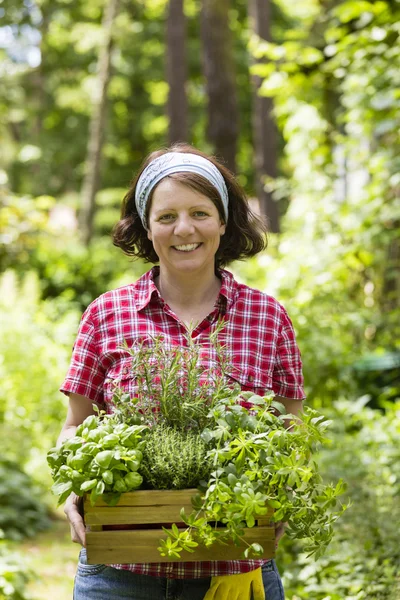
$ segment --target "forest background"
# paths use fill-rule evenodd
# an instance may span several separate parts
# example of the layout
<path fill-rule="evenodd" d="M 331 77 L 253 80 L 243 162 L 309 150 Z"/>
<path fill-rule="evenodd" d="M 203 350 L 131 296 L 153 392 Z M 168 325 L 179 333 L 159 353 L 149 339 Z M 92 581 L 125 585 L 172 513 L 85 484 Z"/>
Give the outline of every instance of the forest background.
<path fill-rule="evenodd" d="M 238 279 L 274 295 L 286 306 L 294 323 L 303 357 L 308 403 L 333 418 L 329 445 L 320 451 L 318 461 L 327 479 L 345 478 L 353 505 L 337 525 L 336 538 L 323 559 L 307 559 L 302 545 L 284 539 L 277 554 L 288 600 L 400 599 L 400 525 L 400 351 L 399 338 L 400 245 L 399 236 L 400 208 L 400 4 L 398 0 L 357 1 L 323 0 L 95 0 L 1 0 L 0 5 L 0 196 L 0 440 L 0 599 L 15 600 L 50 597 L 70 598 L 77 547 L 71 544 L 48 491 L 51 484 L 45 458 L 65 419 L 66 399 L 57 391 L 66 371 L 81 312 L 99 293 L 137 279 L 149 265 L 130 261 L 112 246 L 109 233 L 118 218 L 122 196 L 142 159 L 151 150 L 180 139 L 219 156 L 233 169 L 261 214 L 270 218 L 269 250 L 250 261 L 231 265 Z"/>

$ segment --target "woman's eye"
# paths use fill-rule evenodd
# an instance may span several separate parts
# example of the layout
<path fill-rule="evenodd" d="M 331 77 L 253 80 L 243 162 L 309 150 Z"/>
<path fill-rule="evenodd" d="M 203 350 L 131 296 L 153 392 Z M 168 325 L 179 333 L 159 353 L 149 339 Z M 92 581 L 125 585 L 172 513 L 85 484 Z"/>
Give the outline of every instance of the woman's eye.
<path fill-rule="evenodd" d="M 197 211 L 193 214 L 196 216 L 201 216 L 199 217 L 206 216 L 207 216 L 207 213 L 203 211 Z"/>
<path fill-rule="evenodd" d="M 166 214 L 159 217 L 159 221 L 168 221 L 173 219 L 174 217 L 174 215 L 172 214 Z"/>

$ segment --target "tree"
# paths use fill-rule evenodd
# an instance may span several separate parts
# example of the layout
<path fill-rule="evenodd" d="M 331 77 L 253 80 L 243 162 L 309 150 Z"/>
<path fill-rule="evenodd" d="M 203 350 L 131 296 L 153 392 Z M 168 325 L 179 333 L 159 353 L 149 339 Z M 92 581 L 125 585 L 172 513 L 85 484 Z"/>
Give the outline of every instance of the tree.
<path fill-rule="evenodd" d="M 271 232 L 279 232 L 280 229 L 278 207 L 270 192 L 266 190 L 265 181 L 266 177 L 277 178 L 277 132 L 272 115 L 273 103 L 271 98 L 259 95 L 259 91 L 262 84 L 262 78 L 257 75 L 252 75 L 253 89 L 253 113 L 252 117 L 255 173 L 255 186 L 260 205 L 261 214 L 267 219 Z M 263 40 L 270 41 L 270 32 L 271 10 L 270 0 L 249 0 L 249 10 L 251 26 L 254 34 Z"/>
<path fill-rule="evenodd" d="M 188 136 L 186 84 L 187 74 L 186 47 L 186 22 L 183 7 L 183 0 L 170 0 L 167 21 L 167 80 L 169 88 L 167 107 L 167 112 L 169 119 L 168 138 L 169 144 L 180 141 L 186 141 Z"/>
<path fill-rule="evenodd" d="M 235 71 L 231 35 L 229 24 L 229 0 L 203 0 L 201 14 L 201 29 L 203 64 L 208 100 L 208 119 L 207 136 L 214 146 L 216 154 L 223 159 L 229 168 L 234 172 L 236 171 L 236 158 L 238 134 L 238 113 L 235 82 Z"/>
<path fill-rule="evenodd" d="M 79 218 L 81 235 L 84 242 L 88 246 L 93 234 L 93 221 L 95 210 L 95 197 L 100 185 L 100 164 L 106 118 L 106 108 L 107 90 L 111 73 L 111 56 L 113 43 L 112 32 L 114 22 L 118 7 L 118 0 L 109 0 L 104 13 L 103 24 L 103 36 L 99 54 L 98 67 L 98 88 L 91 120 L 87 152 L 86 171 L 82 187 L 82 203 Z"/>

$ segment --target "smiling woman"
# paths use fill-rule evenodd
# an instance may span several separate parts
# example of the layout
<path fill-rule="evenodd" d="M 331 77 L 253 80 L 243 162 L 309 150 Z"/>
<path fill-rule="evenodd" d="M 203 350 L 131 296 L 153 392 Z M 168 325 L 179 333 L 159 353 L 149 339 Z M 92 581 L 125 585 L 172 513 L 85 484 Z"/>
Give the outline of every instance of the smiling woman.
<path fill-rule="evenodd" d="M 124 199 L 121 218 L 114 229 L 113 240 L 125 253 L 158 265 L 132 284 L 103 294 L 90 305 L 83 315 L 69 371 L 61 388 L 70 398 L 67 418 L 59 439 L 59 443 L 75 434 L 76 429 L 88 415 L 93 414 L 93 401 L 109 413 L 113 412 L 111 380 L 118 379 L 126 392 L 134 397 L 137 384 L 135 372 L 130 368 L 130 356 L 126 349 L 141 341 L 151 344 L 160 335 L 166 347 L 187 347 L 189 334 L 201 347 L 201 366 L 208 373 L 218 361 L 209 340 L 223 321 L 222 342 L 229 356 L 233 371 L 224 375 L 228 385 L 240 384 L 241 389 L 262 395 L 271 389 L 293 415 L 301 410 L 304 396 L 301 361 L 291 321 L 282 305 L 270 296 L 236 282 L 232 275 L 222 267 L 233 261 L 255 255 L 266 247 L 266 231 L 264 225 L 251 211 L 243 191 L 232 174 L 216 160 L 187 145 L 178 145 L 151 154 L 145 161 Z M 159 600 L 173 596 L 182 600 L 222 600 L 235 597 L 250 598 L 252 589 L 254 600 L 283 600 L 283 588 L 274 560 L 245 560 L 194 562 L 165 562 L 158 564 L 87 565 L 83 549 L 75 584 L 74 600 L 118 600 L 123 597 L 138 600 Z M 71 495 L 66 503 L 65 511 L 72 527 L 72 540 L 85 545 L 85 531 L 77 497 Z M 277 527 L 277 540 L 284 528 Z"/>
<path fill-rule="evenodd" d="M 196 149 L 186 144 L 176 144 L 168 150 L 161 150 L 151 153 L 144 162 L 124 199 L 121 218 L 114 230 L 113 236 L 114 244 L 122 249 L 127 254 L 142 258 L 149 262 L 158 263 L 158 257 L 147 234 L 147 220 L 152 203 L 152 199 L 161 180 L 168 180 L 178 182 L 211 201 L 217 209 L 221 220 L 227 227 L 215 257 L 216 267 L 222 267 L 233 261 L 251 257 L 266 248 L 266 227 L 251 211 L 243 189 L 239 185 L 232 173 L 212 157 L 208 157 Z"/>

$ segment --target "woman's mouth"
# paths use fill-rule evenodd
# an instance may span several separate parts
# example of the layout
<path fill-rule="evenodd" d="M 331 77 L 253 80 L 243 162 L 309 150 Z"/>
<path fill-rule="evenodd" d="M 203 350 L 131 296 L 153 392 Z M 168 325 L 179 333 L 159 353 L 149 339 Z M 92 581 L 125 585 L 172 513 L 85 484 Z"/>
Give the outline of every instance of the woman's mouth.
<path fill-rule="evenodd" d="M 199 246 L 200 248 L 201 243 L 192 243 L 194 244 L 189 244 L 173 246 L 174 249 L 181 252 L 190 252 L 197 249 Z"/>

